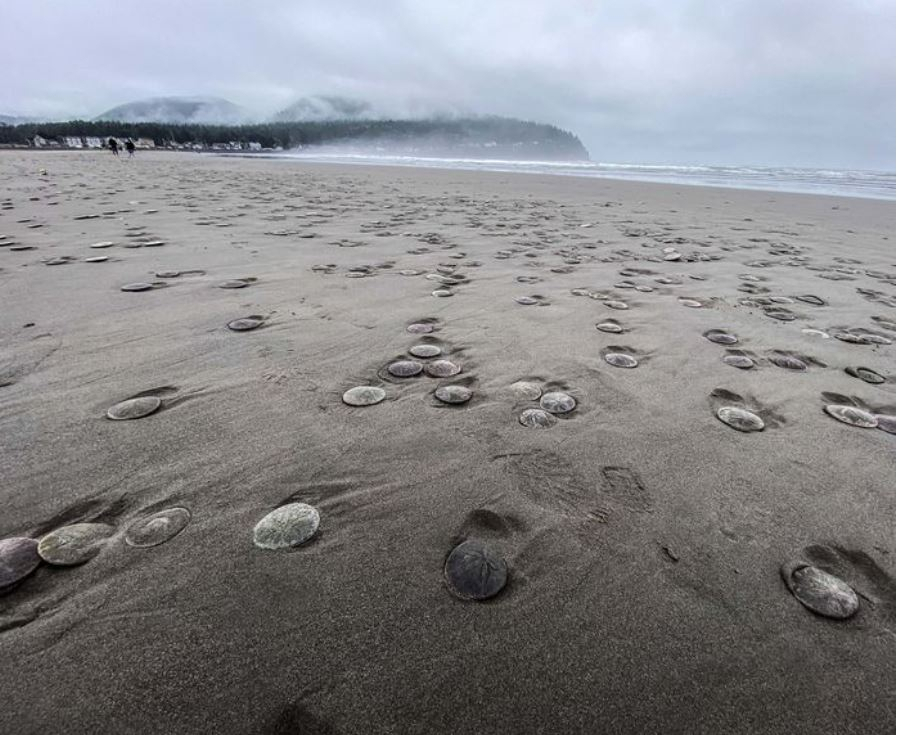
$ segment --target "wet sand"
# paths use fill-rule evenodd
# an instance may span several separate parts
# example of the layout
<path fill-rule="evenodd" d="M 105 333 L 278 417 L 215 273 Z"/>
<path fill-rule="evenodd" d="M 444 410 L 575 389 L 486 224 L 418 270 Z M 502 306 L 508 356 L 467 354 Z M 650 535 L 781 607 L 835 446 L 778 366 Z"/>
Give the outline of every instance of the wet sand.
<path fill-rule="evenodd" d="M 0 154 L 0 463 L 0 538 L 34 538 L 76 522 L 114 527 L 81 566 L 41 565 L 0 600 L 0 732 L 141 733 L 891 733 L 894 728 L 894 440 L 885 417 L 862 429 L 824 411 L 833 404 L 884 417 L 894 413 L 894 204 L 880 201 L 539 176 L 317 165 L 156 153 L 123 160 L 99 153 L 4 152 Z M 846 621 L 821 617 L 800 603 L 780 576 L 781 566 L 803 560 L 836 575 L 856 591 L 860 610 Z M 487 600 L 462 599 L 443 573 L 449 552 L 469 539 L 505 560 L 506 584 Z M 254 546 L 253 529 L 271 510 L 288 503 L 309 504 L 321 517 L 312 540 L 285 551 Z M 149 523 L 159 510 L 175 527 Z"/>

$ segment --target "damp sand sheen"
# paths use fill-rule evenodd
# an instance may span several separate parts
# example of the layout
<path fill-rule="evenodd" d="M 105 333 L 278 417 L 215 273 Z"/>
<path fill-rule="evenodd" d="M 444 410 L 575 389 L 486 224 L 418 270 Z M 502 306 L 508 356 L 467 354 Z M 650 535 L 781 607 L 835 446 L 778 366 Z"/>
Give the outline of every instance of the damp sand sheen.
<path fill-rule="evenodd" d="M 5 458 L 0 538 L 0 652 L 5 662 L 0 732 L 49 731 L 62 711 L 72 732 L 652 732 L 886 732 L 895 724 L 891 702 L 894 572 L 894 226 L 887 202 L 512 174 L 359 167 L 145 152 L 133 164 L 87 153 L 1 151 L 0 273 L 4 278 L 4 332 L 0 337 L 0 457 Z"/>

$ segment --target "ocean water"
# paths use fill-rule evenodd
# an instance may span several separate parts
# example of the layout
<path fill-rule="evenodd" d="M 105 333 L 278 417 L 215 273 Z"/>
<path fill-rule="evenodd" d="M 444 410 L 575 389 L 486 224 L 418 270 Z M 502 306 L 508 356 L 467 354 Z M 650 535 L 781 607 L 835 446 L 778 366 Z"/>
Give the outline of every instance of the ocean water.
<path fill-rule="evenodd" d="M 560 162 L 485 160 L 462 158 L 444 158 L 352 153 L 285 152 L 272 155 L 279 158 L 324 162 L 372 165 L 385 165 L 504 172 L 518 172 L 720 187 L 800 193 L 846 196 L 890 200 L 895 200 L 895 174 L 877 171 L 733 166 L 688 166 L 617 164 L 593 162 Z"/>

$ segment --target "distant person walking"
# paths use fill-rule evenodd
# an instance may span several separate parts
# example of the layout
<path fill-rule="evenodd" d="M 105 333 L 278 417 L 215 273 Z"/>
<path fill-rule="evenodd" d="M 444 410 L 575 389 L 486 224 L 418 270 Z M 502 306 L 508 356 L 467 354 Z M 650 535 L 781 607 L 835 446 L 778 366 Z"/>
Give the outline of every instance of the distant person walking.
<path fill-rule="evenodd" d="M 118 156 L 119 154 L 117 141 L 113 138 L 109 138 L 108 145 L 110 149 L 114 156 Z"/>
<path fill-rule="evenodd" d="M 125 146 L 128 152 L 128 156 L 129 158 L 134 156 L 135 148 L 135 144 L 131 139 L 127 139 Z"/>

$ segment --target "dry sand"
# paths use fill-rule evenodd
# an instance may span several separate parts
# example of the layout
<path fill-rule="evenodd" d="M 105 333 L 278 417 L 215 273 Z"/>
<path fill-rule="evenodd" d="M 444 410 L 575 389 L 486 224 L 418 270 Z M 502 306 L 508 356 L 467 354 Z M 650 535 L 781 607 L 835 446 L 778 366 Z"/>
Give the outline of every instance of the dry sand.
<path fill-rule="evenodd" d="M 852 330 L 894 338 L 894 203 L 853 199 L 520 175 L 331 166 L 161 153 L 118 159 L 106 154 L 5 152 L 0 160 L 0 275 L 3 314 L 0 373 L 0 537 L 40 536 L 69 522 L 104 522 L 117 530 L 95 558 L 77 568 L 43 565 L 0 600 L 0 731 L 90 733 L 891 733 L 894 727 L 894 437 L 882 430 L 849 427 L 822 412 L 827 403 L 848 403 L 894 414 L 894 348 L 804 333 Z M 442 575 L 446 555 L 462 539 L 486 541 L 508 561 L 509 584 L 489 602 L 465 602 L 451 594 Z M 860 611 L 846 622 L 822 618 L 804 608 L 783 584 L 779 567 L 798 558 L 837 573 L 859 593 Z M 268 512 L 289 500 L 310 503 L 322 516 L 316 537 L 293 551 L 267 551 L 253 546 L 253 526 Z M 509 386 L 524 379 L 574 395 L 578 408 L 547 429 L 524 428 L 517 416 L 538 403 L 516 398 Z M 392 378 L 384 368 L 420 341 L 435 343 L 464 370 L 453 378 Z M 124 542 L 124 530 L 148 510 L 187 507 L 193 520 L 177 537 L 150 549 Z M 163 399 L 162 410 L 138 421 L 107 421 L 107 407 L 147 390 Z M 747 406 L 767 422 L 763 432 L 739 433 L 715 418 L 720 405 Z M 387 400 L 363 409 L 342 404 L 342 393 L 355 385 L 383 386 Z M 473 389 L 469 404 L 445 407 L 431 395 L 444 382 Z M 433 297 L 439 264 L 466 277 L 449 298 Z M 248 314 L 265 316 L 263 328 L 237 334 L 224 325 Z M 636 369 L 614 368 L 603 359 L 608 351 L 629 353 L 640 362 Z M 754 356 L 753 371 L 726 365 L 727 349 Z M 775 366 L 776 351 L 803 357 L 805 372 Z M 731 330 L 740 340 L 729 347 L 703 338 L 709 329 Z M 437 326 L 429 338 L 408 334 L 406 325 L 424 319 Z M 844 372 L 861 365 L 887 381 L 872 385 Z M 763 298 L 819 295 L 824 306 Z M 628 331 L 608 335 L 594 326 L 610 317 Z M 165 286 L 130 294 L 119 287 L 143 281 Z M 215 287 L 239 277 L 257 279 L 241 290 Z M 663 248 L 676 248 L 682 260 L 665 261 Z M 652 291 L 618 287 L 625 279 Z M 125 247 L 158 239 L 163 246 Z M 547 305 L 520 305 L 522 295 Z"/>

